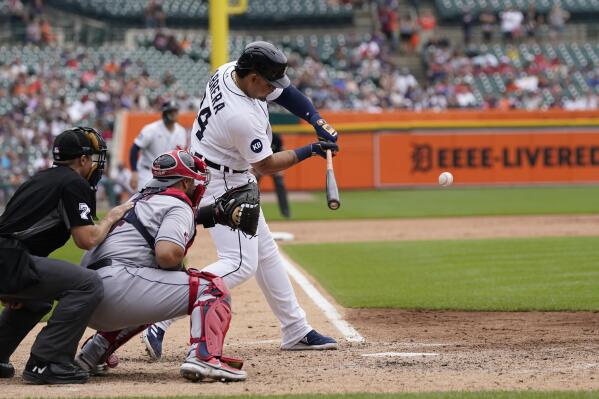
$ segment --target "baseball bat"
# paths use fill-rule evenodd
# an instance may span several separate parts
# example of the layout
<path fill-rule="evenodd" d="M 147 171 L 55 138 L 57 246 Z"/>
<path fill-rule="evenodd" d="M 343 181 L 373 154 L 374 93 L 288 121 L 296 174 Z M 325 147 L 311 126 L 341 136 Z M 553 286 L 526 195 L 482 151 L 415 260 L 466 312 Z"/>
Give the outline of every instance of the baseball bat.
<path fill-rule="evenodd" d="M 326 191 L 327 201 L 328 207 L 332 210 L 337 210 L 340 206 L 340 201 L 338 189 L 334 173 L 333 167 L 332 154 L 331 150 L 326 150 L 327 163 L 326 180 Z"/>

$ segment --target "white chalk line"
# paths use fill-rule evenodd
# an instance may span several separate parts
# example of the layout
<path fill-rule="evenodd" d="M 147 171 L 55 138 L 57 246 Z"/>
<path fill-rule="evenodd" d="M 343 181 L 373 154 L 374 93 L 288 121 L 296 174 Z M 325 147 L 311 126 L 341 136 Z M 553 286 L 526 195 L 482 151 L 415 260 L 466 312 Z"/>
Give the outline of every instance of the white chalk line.
<path fill-rule="evenodd" d="M 422 353 L 414 352 L 382 352 L 380 353 L 363 354 L 360 356 L 367 357 L 418 357 L 435 356 L 439 356 L 439 354 L 437 353 L 425 353 L 427 352 Z"/>
<path fill-rule="evenodd" d="M 344 320 L 336 309 L 317 289 L 292 263 L 285 255 L 282 255 L 285 267 L 290 276 L 298 283 L 303 290 L 323 312 L 327 318 L 343 335 L 347 341 L 354 342 L 365 342 L 364 338 L 348 322 Z"/>
<path fill-rule="evenodd" d="M 273 344 L 280 343 L 280 340 L 274 339 L 270 339 L 272 340 L 254 340 L 248 341 L 240 340 L 242 341 L 229 342 L 228 345 L 233 346 L 255 346 L 268 345 Z"/>
<path fill-rule="evenodd" d="M 409 342 L 394 342 L 391 344 L 398 346 L 402 346 L 423 347 L 440 347 L 456 345 L 453 343 L 429 343 Z M 386 342 L 386 344 L 390 344 L 388 343 Z"/>

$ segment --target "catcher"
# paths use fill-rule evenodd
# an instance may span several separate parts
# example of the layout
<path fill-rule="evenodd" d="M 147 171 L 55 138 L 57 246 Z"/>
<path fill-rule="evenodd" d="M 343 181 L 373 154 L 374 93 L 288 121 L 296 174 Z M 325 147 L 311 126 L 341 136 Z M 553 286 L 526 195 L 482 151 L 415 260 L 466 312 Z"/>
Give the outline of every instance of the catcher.
<path fill-rule="evenodd" d="M 84 255 L 81 266 L 98 271 L 103 282 L 105 295 L 92 316 L 89 325 L 99 331 L 86 342 L 76 358 L 77 363 L 92 374 L 106 371 L 108 366 L 114 367 L 118 361 L 113 352 L 150 323 L 188 314 L 191 320 L 191 345 L 186 359 L 180 369 L 183 377 L 195 381 L 205 378 L 224 381 L 241 381 L 247 379 L 240 360 L 224 357 L 222 352 L 224 339 L 231 319 L 230 293 L 220 277 L 193 269 L 185 270 L 182 264 L 184 256 L 194 239 L 196 222 L 208 225 L 219 223 L 241 230 L 248 234 L 255 234 L 259 212 L 259 194 L 255 184 L 227 192 L 213 204 L 195 211 L 210 179 L 204 161 L 183 150 L 176 150 L 161 155 L 154 160 L 152 167 L 153 178 L 144 189 L 129 200 L 135 204 L 116 225 L 101 244 Z"/>

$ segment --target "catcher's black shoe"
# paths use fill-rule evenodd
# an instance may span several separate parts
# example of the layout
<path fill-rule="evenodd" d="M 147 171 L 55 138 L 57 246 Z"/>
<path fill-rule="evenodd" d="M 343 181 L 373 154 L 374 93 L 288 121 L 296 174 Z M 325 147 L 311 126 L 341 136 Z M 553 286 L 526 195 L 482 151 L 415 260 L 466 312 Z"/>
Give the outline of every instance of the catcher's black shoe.
<path fill-rule="evenodd" d="M 90 374 L 74 364 L 48 363 L 37 362 L 31 359 L 30 359 L 25 367 L 23 374 L 23 379 L 28 382 L 34 384 L 82 384 L 87 382 Z"/>
<path fill-rule="evenodd" d="M 13 366 L 10 362 L 0 362 L 0 378 L 11 378 L 15 375 L 15 370 Z"/>

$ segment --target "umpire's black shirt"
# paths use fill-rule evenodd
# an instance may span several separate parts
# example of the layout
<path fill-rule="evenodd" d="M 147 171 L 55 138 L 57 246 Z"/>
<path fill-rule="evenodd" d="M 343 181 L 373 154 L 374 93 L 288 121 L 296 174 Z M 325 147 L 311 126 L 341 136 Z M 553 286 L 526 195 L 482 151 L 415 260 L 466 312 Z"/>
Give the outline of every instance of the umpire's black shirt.
<path fill-rule="evenodd" d="M 32 255 L 45 257 L 55 250 L 63 246 L 70 237 L 70 229 L 75 226 L 92 225 L 95 214 L 95 195 L 88 182 L 75 171 L 67 166 L 56 166 L 36 173 L 32 178 L 21 185 L 9 201 L 4 212 L 0 218 L 0 235 L 10 235 L 21 241 Z"/>

